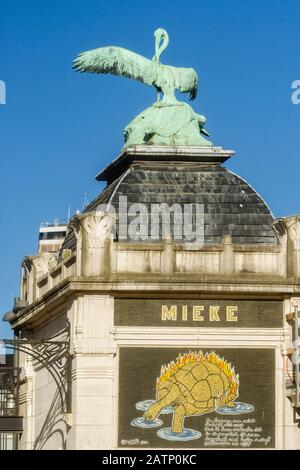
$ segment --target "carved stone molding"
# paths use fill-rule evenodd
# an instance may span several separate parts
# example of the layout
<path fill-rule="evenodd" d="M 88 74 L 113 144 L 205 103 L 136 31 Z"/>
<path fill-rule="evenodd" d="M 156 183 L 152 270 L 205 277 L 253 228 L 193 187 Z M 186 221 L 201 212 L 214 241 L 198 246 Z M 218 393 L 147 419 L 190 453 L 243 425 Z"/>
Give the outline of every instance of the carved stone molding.
<path fill-rule="evenodd" d="M 79 275 L 90 276 L 107 275 L 110 270 L 110 254 L 109 245 L 114 236 L 115 220 L 110 214 L 100 211 L 95 212 L 89 212 L 74 216 L 69 225 L 77 239 L 77 269 Z"/>
<path fill-rule="evenodd" d="M 116 348 L 107 348 L 99 347 L 99 340 L 77 340 L 79 341 L 74 341 L 72 346 L 72 355 L 79 355 L 88 356 L 93 355 L 111 357 L 115 357 L 116 353 Z"/>
<path fill-rule="evenodd" d="M 300 240 L 300 216 L 298 215 L 296 216 L 287 217 L 283 218 L 280 218 L 275 221 L 273 225 L 276 231 L 280 236 L 284 236 L 285 233 L 287 233 L 291 239 L 295 242 Z"/>
<path fill-rule="evenodd" d="M 19 405 L 27 404 L 31 404 L 33 395 L 31 391 L 27 390 L 24 392 L 19 394 Z"/>
<path fill-rule="evenodd" d="M 25 256 L 22 262 L 22 266 L 26 271 L 30 273 L 33 267 L 33 257 L 29 256 Z"/>
<path fill-rule="evenodd" d="M 82 230 L 83 234 L 87 236 L 91 240 L 103 241 L 103 240 L 112 238 L 113 234 L 112 234 L 114 223 L 114 219 L 110 214 L 100 211 L 95 212 L 88 212 L 83 214 L 75 215 L 70 222 L 69 225 L 74 231 L 75 235 Z"/>
<path fill-rule="evenodd" d="M 86 379 L 106 379 L 110 380 L 114 379 L 115 374 L 115 370 L 106 368 L 107 369 L 79 369 L 75 368 L 77 369 L 72 369 L 71 373 L 72 377 L 73 380 Z"/>
<path fill-rule="evenodd" d="M 22 266 L 26 269 L 28 273 L 34 272 L 37 278 L 41 277 L 52 269 L 57 265 L 57 256 L 52 253 L 44 253 L 34 256 L 26 256 L 23 260 Z"/>

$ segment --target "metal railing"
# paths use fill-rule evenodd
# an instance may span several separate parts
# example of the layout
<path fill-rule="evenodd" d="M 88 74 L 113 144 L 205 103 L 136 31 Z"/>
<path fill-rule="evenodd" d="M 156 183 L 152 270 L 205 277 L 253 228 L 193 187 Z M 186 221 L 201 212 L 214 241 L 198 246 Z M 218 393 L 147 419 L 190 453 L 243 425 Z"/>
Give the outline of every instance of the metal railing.
<path fill-rule="evenodd" d="M 19 411 L 19 390 L 20 372 L 20 368 L 5 366 L 1 365 L 0 370 L 0 420 L 11 419 L 18 417 Z M 3 429 L 1 429 L 0 436 L 0 450 L 14 450 L 18 449 L 19 433 L 8 430 L 6 432 L 5 424 Z"/>
<path fill-rule="evenodd" d="M 300 410 L 300 346 L 299 313 L 299 306 L 296 304 L 293 309 L 293 312 L 286 315 L 287 320 L 291 326 L 292 330 L 292 344 L 290 348 L 288 348 L 286 366 L 286 371 L 289 378 L 286 382 L 286 387 L 287 395 L 291 400 L 294 407 Z M 288 364 L 289 359 L 292 364 L 292 368 L 290 371 Z"/>
<path fill-rule="evenodd" d="M 0 416 L 18 416 L 19 398 L 19 387 L 20 369 L 15 367 L 11 367 L 1 366 L 0 369 Z"/>
<path fill-rule="evenodd" d="M 294 312 L 293 333 L 293 340 L 296 350 L 297 348 L 296 360 L 294 364 L 294 373 L 296 388 L 296 397 L 295 404 L 298 409 L 300 406 L 300 372 L 299 368 L 300 366 L 298 358 L 299 358 L 299 315 L 298 306 L 297 304 L 294 308 Z"/>
<path fill-rule="evenodd" d="M 14 433 L 1 433 L 0 431 L 0 451 L 5 450 L 18 450 L 18 434 Z"/>

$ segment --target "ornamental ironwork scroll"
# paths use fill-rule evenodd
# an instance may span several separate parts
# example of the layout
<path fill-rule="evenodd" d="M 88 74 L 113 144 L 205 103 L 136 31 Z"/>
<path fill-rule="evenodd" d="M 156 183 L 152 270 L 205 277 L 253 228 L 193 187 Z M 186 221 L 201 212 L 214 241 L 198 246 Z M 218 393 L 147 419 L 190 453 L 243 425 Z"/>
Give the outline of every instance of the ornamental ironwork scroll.
<path fill-rule="evenodd" d="M 33 339 L 31 338 L 10 340 L 6 339 L 2 340 L 2 341 L 6 348 L 22 352 L 28 355 L 48 370 L 56 384 L 60 396 L 62 411 L 68 413 L 70 405 L 68 397 L 68 378 L 70 362 L 70 325 L 68 321 L 65 328 L 57 334 L 45 339 Z M 58 337 L 65 336 L 66 340 L 57 340 Z"/>

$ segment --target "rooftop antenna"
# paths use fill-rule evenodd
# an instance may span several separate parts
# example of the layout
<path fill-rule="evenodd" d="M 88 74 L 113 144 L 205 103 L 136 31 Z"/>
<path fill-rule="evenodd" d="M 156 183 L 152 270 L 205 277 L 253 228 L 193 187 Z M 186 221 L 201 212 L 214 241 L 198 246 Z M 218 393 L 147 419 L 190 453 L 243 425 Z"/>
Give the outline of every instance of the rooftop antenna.
<path fill-rule="evenodd" d="M 87 193 L 84 193 L 84 199 L 83 206 L 83 210 L 87 207 L 88 203 L 87 197 Z"/>

